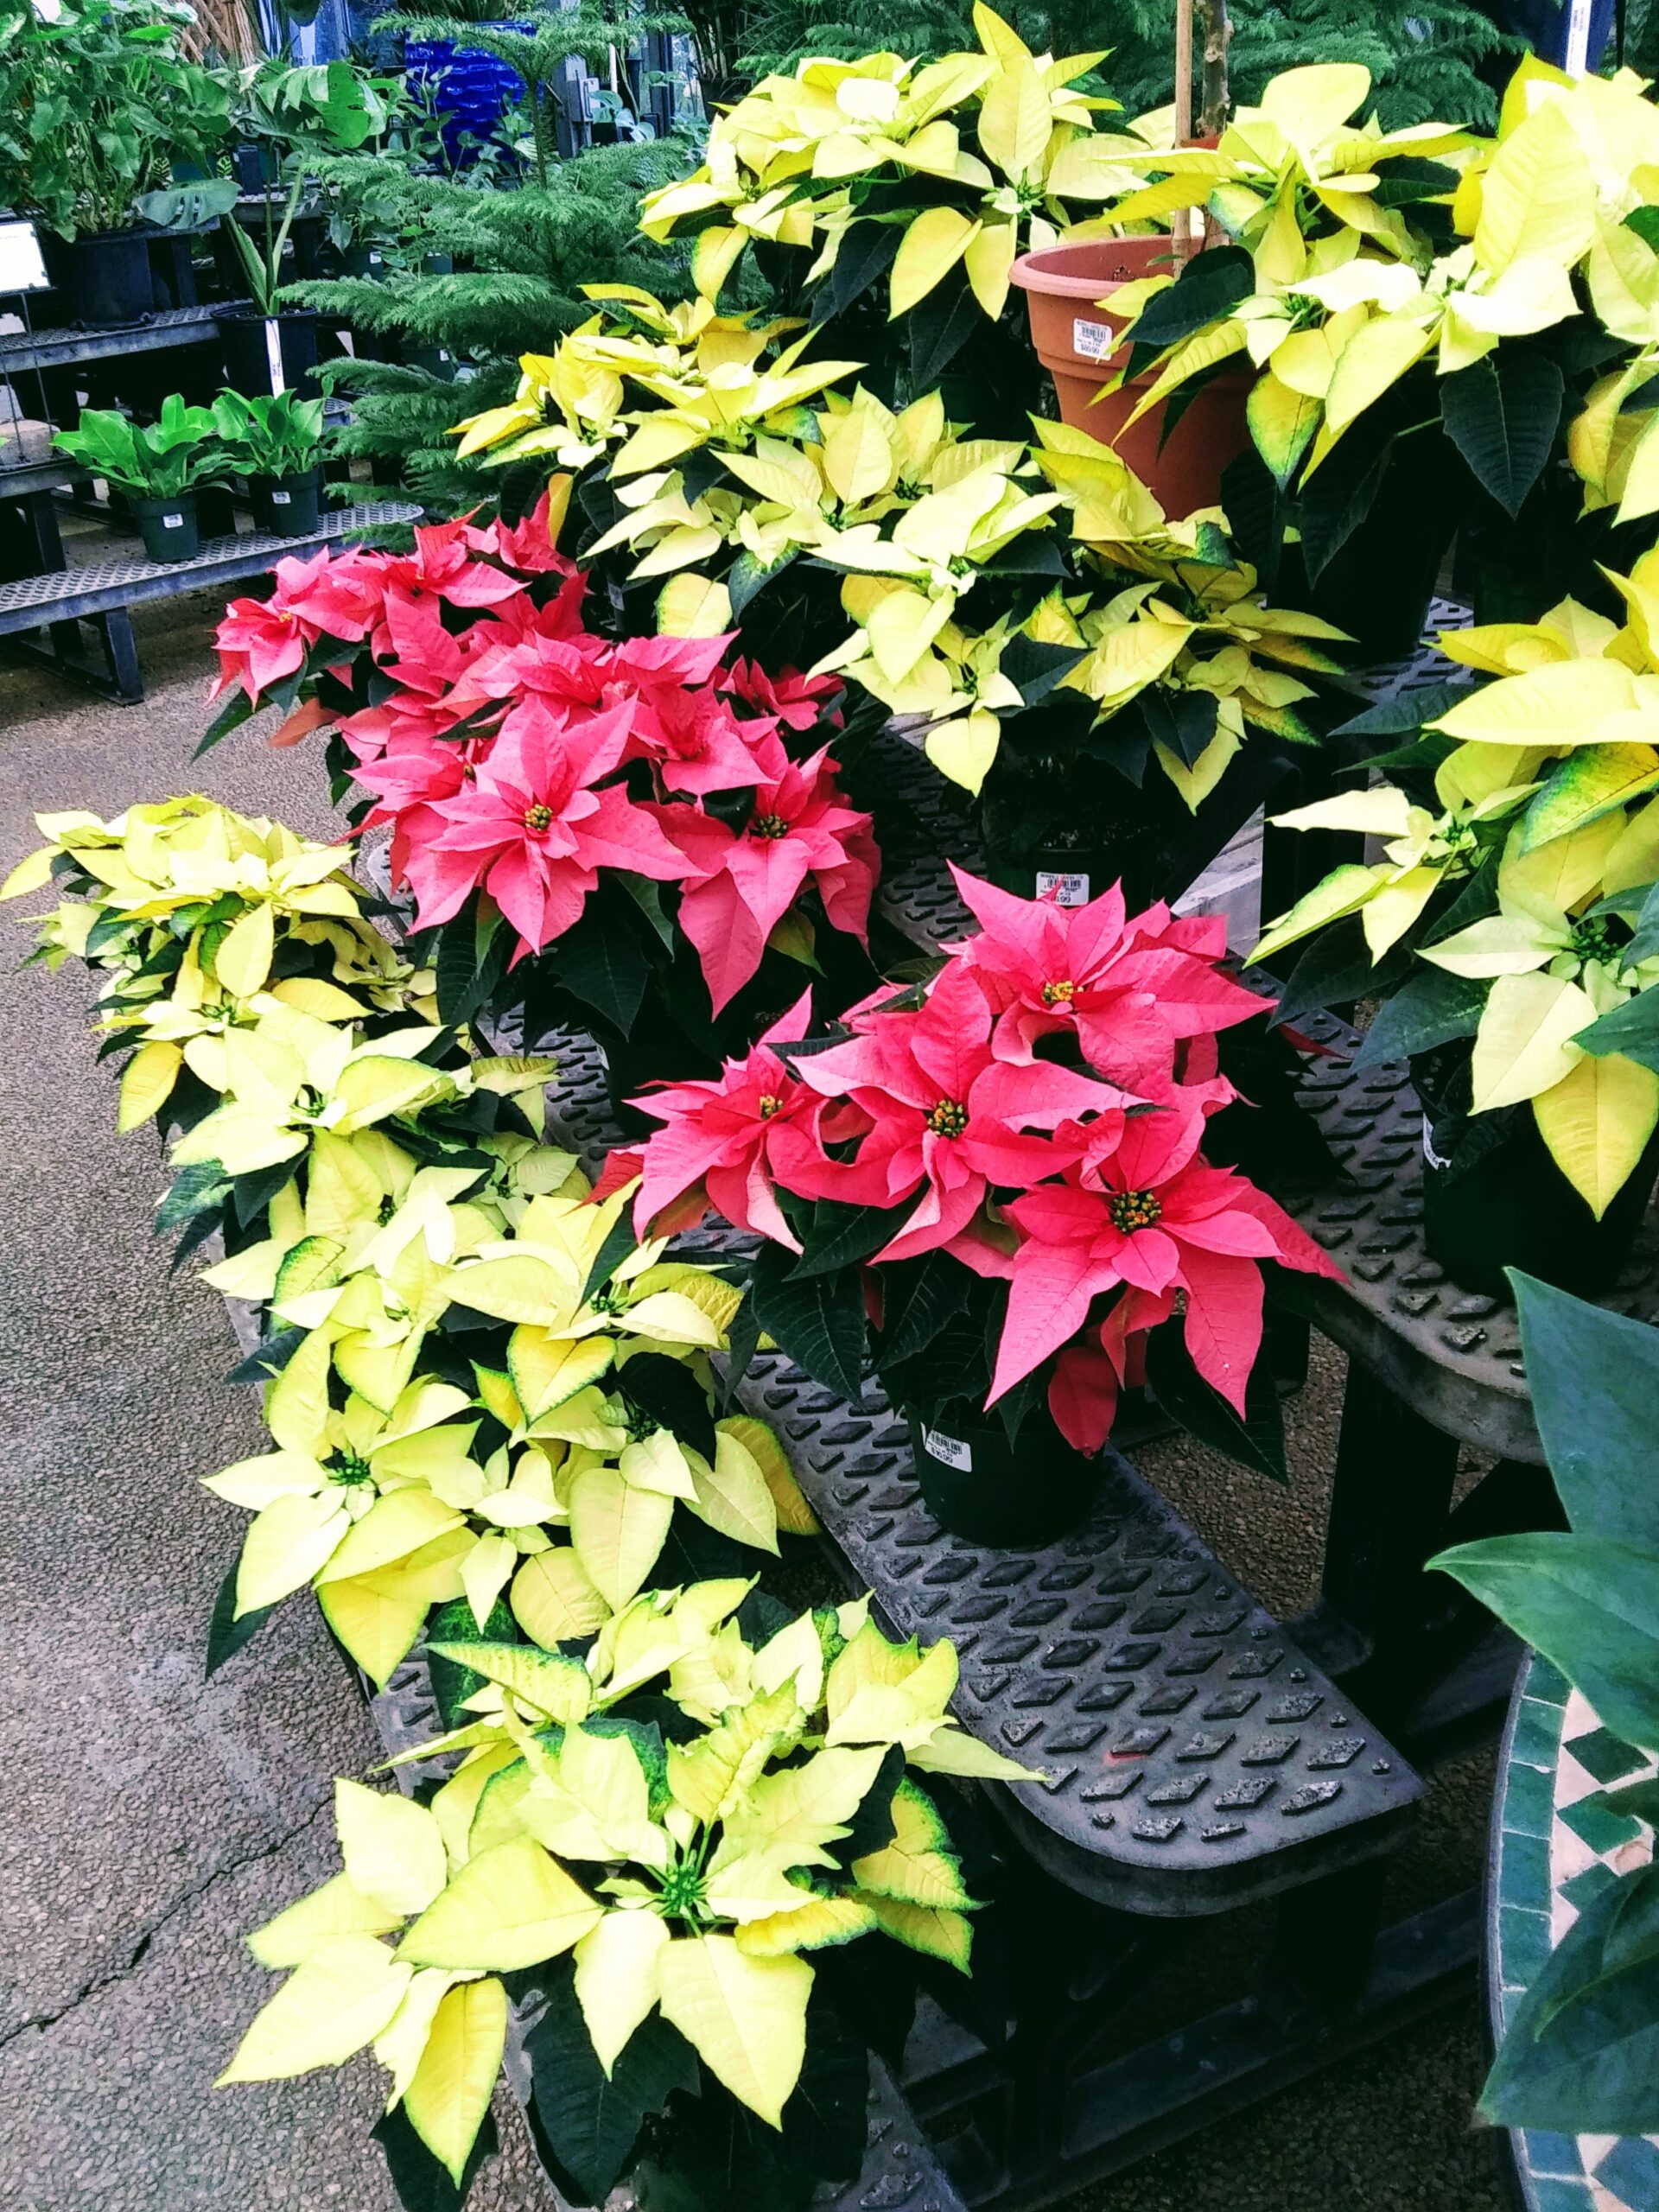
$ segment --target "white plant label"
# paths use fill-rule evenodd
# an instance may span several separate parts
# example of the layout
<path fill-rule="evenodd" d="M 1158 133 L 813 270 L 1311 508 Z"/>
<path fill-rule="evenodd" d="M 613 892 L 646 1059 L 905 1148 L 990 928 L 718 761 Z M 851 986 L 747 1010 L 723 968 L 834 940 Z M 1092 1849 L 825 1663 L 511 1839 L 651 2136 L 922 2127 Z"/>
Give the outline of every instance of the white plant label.
<path fill-rule="evenodd" d="M 264 324 L 265 341 L 270 389 L 272 395 L 280 394 L 287 388 L 283 366 L 280 323 L 275 319 L 267 319 Z"/>
<path fill-rule="evenodd" d="M 1452 1164 L 1450 1160 L 1437 1154 L 1432 1141 L 1432 1125 L 1428 1116 L 1425 1113 L 1422 1122 L 1422 1153 L 1426 1163 L 1433 1169 L 1443 1172 L 1448 1169 Z"/>
<path fill-rule="evenodd" d="M 1064 872 L 1038 870 L 1035 877 L 1036 894 L 1039 899 L 1051 898 L 1057 906 L 1068 908 L 1089 904 L 1090 892 L 1090 879 L 1088 872 Z"/>
<path fill-rule="evenodd" d="M 290 493 L 284 490 L 273 490 L 270 495 L 270 504 L 274 506 L 286 506 L 291 504 Z"/>
<path fill-rule="evenodd" d="M 184 518 L 182 513 L 164 513 L 161 518 L 164 528 L 172 529 L 182 527 Z"/>
<path fill-rule="evenodd" d="M 1118 333 L 1113 326 L 1078 317 L 1073 320 L 1073 351 L 1078 357 L 1095 361 L 1104 359 L 1117 349 L 1119 342 Z"/>
<path fill-rule="evenodd" d="M 971 1449 L 968 1443 L 930 1429 L 923 1428 L 924 1446 L 931 1458 L 959 1472 L 971 1472 L 973 1464 Z"/>

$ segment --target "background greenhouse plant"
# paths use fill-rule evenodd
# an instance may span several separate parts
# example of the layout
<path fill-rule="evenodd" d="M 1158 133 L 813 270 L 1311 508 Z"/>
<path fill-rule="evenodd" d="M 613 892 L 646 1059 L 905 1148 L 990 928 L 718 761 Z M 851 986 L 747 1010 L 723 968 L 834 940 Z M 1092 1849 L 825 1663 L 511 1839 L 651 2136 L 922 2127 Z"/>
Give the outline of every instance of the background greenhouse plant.
<path fill-rule="evenodd" d="M 55 431 L 53 442 L 57 448 L 124 494 L 146 499 L 165 498 L 234 473 L 234 461 L 223 444 L 213 410 L 187 404 L 176 392 L 165 397 L 156 423 L 142 427 L 118 410 L 83 409 L 75 429 Z"/>
<path fill-rule="evenodd" d="M 142 197 L 168 185 L 175 161 L 209 170 L 230 127 L 227 91 L 214 73 L 183 54 L 179 35 L 194 16 L 179 0 L 67 0 L 49 20 L 26 0 L 7 0 L 0 14 L 0 201 L 34 216 L 63 239 L 129 226 Z"/>
<path fill-rule="evenodd" d="M 211 412 L 214 429 L 238 474 L 262 475 L 278 480 L 305 474 L 320 465 L 325 403 L 298 399 L 292 391 L 249 397 L 227 390 L 218 395 Z"/>

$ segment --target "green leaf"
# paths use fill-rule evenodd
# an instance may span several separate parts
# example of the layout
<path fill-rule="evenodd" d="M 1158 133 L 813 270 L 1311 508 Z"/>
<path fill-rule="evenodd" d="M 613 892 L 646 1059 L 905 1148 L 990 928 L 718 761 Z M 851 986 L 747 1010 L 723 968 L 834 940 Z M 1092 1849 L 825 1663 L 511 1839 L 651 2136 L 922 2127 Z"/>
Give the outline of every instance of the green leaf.
<path fill-rule="evenodd" d="M 1470 689 L 1466 681 L 1447 681 L 1425 688 L 1403 690 L 1394 697 L 1376 702 L 1330 733 L 1332 738 L 1362 735 L 1397 736 L 1422 728 L 1447 712 Z M 1370 766 L 1370 762 L 1354 764 L 1354 769 Z"/>
<path fill-rule="evenodd" d="M 1509 1270 L 1520 1323 L 1524 1363 L 1541 1442 L 1570 1524 L 1580 1535 L 1611 1539 L 1659 1553 L 1659 1330 L 1580 1300 L 1517 1270 Z"/>
<path fill-rule="evenodd" d="M 1392 436 L 1374 444 L 1363 436 L 1344 438 L 1313 477 L 1299 503 L 1299 518 L 1305 564 L 1309 581 L 1314 582 L 1365 520 L 1376 499 L 1392 457 Z"/>
<path fill-rule="evenodd" d="M 716 1447 L 714 1418 L 702 1384 L 687 1363 L 665 1354 L 641 1353 L 632 1356 L 617 1373 L 616 1387 L 631 1403 L 712 1462 Z"/>
<path fill-rule="evenodd" d="M 858 1275 L 853 1268 L 800 1280 L 784 1273 L 792 1256 L 776 1246 L 767 1246 L 755 1263 L 748 1302 L 757 1327 L 768 1333 L 816 1381 L 855 1403 L 861 1398 L 866 1325 Z"/>
<path fill-rule="evenodd" d="M 1577 1033 L 1573 1042 L 1586 1052 L 1599 1056 L 1619 1053 L 1659 1072 L 1659 993 L 1650 988 L 1628 1000 Z"/>
<path fill-rule="evenodd" d="M 815 1206 L 811 1226 L 804 1239 L 803 1253 L 790 1271 L 790 1281 L 801 1281 L 863 1262 L 897 1236 L 904 1217 L 890 1207 L 844 1205 L 830 1200 L 818 1200 Z"/>
<path fill-rule="evenodd" d="M 1255 289 L 1255 266 L 1250 254 L 1231 246 L 1205 250 L 1187 261 L 1173 285 L 1155 294 L 1127 334 L 1135 347 L 1147 346 L 1163 351 L 1226 315 Z"/>
<path fill-rule="evenodd" d="M 1426 968 L 1412 976 L 1395 995 L 1384 1000 L 1352 1063 L 1356 1070 L 1390 1060 L 1402 1060 L 1448 1041 L 1474 1035 L 1490 986 L 1484 981 L 1457 976 L 1440 969 Z"/>
<path fill-rule="evenodd" d="M 403 2212 L 461 2212 L 483 2160 L 497 2153 L 499 2141 L 493 2115 L 486 2113 L 459 2185 L 424 2145 L 400 2106 L 385 2113 L 371 2132 L 385 2155 L 388 2171 Z"/>
<path fill-rule="evenodd" d="M 1560 367 L 1540 352 L 1502 347 L 1469 367 L 1439 379 L 1442 418 L 1447 433 L 1481 486 L 1515 518 L 1549 459 L 1560 419 L 1564 386 Z"/>
<path fill-rule="evenodd" d="M 882 1370 L 927 1348 L 943 1327 L 968 1305 L 972 1281 L 967 1270 L 943 1252 L 937 1251 L 886 1269 L 883 1275 L 884 1315 L 877 1354 Z"/>
<path fill-rule="evenodd" d="M 524 2042 L 532 2079 L 531 2110 L 558 2164 L 575 2183 L 579 2202 L 601 2205 L 625 2172 L 644 2117 L 660 2110 L 673 2090 L 693 2094 L 698 2084 L 697 2060 L 682 2037 L 661 2017 L 650 2017 L 630 2036 L 607 2080 L 593 2050 L 569 1971 L 550 1974 L 541 1986 L 546 2005 Z"/>
<path fill-rule="evenodd" d="M 952 277 L 936 285 L 905 317 L 909 339 L 912 390 L 920 394 L 932 390 L 968 340 L 983 323 L 983 314 L 965 279 Z"/>
<path fill-rule="evenodd" d="M 1141 693 L 1138 703 L 1151 736 L 1173 753 L 1189 768 L 1193 768 L 1216 735 L 1219 705 L 1215 695 L 1203 691 L 1172 691 L 1154 684 Z"/>
<path fill-rule="evenodd" d="M 1551 1955 L 1517 2010 L 1482 2093 L 1479 2110 L 1491 2121 L 1570 2133 L 1643 2133 L 1659 2129 L 1659 1947 L 1652 1932 L 1659 1909 L 1659 1866 L 1648 1866 L 1591 1899 Z"/>
<path fill-rule="evenodd" d="M 1294 1021 L 1301 1015 L 1365 996 L 1386 995 L 1412 968 L 1411 956 L 1403 940 L 1379 962 L 1373 962 L 1358 918 L 1345 918 L 1323 930 L 1296 962 L 1279 1001 L 1274 1019 L 1279 1022 Z"/>
<path fill-rule="evenodd" d="M 1234 1459 L 1250 1470 L 1281 1484 L 1287 1482 L 1281 1402 L 1267 1358 L 1256 1358 L 1246 1390 L 1246 1412 L 1243 1420 L 1198 1372 L 1185 1346 L 1179 1326 L 1167 1323 L 1147 1333 L 1147 1379 L 1161 1408 L 1200 1442 Z"/>
<path fill-rule="evenodd" d="M 633 1227 L 632 1203 L 621 1210 L 602 1243 L 584 1283 L 582 1294 L 584 1304 L 609 1281 L 615 1268 L 626 1255 L 636 1249 L 639 1241 Z"/>
<path fill-rule="evenodd" d="M 1607 1729 L 1643 1749 L 1659 1747 L 1659 1554 L 1599 1536 L 1548 1532 L 1486 1540 L 1452 1548 L 1427 1562 L 1430 1567 L 1451 1573 L 1520 1636 L 1554 1663 L 1588 1699 Z"/>
<path fill-rule="evenodd" d="M 210 1618 L 204 1668 L 204 1680 L 208 1679 L 250 1640 L 276 1609 L 274 1605 L 255 1608 L 238 1617 L 236 1612 L 237 1567 L 232 1567 L 219 1585 Z"/>
<path fill-rule="evenodd" d="M 581 920 L 556 941 L 556 950 L 550 955 L 561 984 L 610 1023 L 624 1038 L 630 1035 L 650 978 L 650 964 L 632 932 L 610 927 L 593 901 Z"/>

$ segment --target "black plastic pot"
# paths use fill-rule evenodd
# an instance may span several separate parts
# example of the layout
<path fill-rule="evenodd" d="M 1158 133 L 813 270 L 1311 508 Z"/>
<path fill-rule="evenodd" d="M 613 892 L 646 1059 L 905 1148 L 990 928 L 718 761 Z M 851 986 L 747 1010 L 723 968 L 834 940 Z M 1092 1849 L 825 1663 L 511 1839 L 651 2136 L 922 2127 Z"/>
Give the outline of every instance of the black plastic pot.
<path fill-rule="evenodd" d="M 343 275 L 383 283 L 388 281 L 392 272 L 385 251 L 379 246 L 353 245 L 345 249 L 339 256 Z"/>
<path fill-rule="evenodd" d="M 318 528 L 321 470 L 315 467 L 305 473 L 278 478 L 255 474 L 248 481 L 254 520 L 260 527 L 282 536 L 300 537 L 313 534 Z"/>
<path fill-rule="evenodd" d="M 1511 1294 L 1503 1270 L 1511 1266 L 1578 1296 L 1593 1297 L 1612 1287 L 1630 1255 L 1659 1174 L 1659 1132 L 1650 1140 L 1637 1165 L 1599 1220 L 1557 1166 L 1544 1142 L 1529 1105 L 1504 1110 L 1501 1128 L 1496 1116 L 1469 1116 L 1455 1103 L 1425 1115 L 1423 1187 L 1425 1244 L 1428 1252 L 1465 1290 L 1508 1300 Z"/>
<path fill-rule="evenodd" d="M 317 359 L 316 315 L 308 310 L 285 311 L 270 319 L 245 310 L 222 313 L 218 318 L 226 384 L 233 390 L 247 397 L 267 396 L 279 388 L 293 389 L 302 398 L 316 397 L 320 388 L 315 373 Z M 281 387 L 273 375 L 272 351 L 281 362 Z"/>
<path fill-rule="evenodd" d="M 251 196 L 261 194 L 276 183 L 280 175 L 279 165 L 273 150 L 257 143 L 243 142 L 232 147 L 231 156 L 232 172 L 242 192 Z"/>
<path fill-rule="evenodd" d="M 129 508 L 140 530 L 146 552 L 152 563 L 168 563 L 193 558 L 199 550 L 199 533 L 195 493 L 192 490 L 157 499 L 129 498 Z"/>
<path fill-rule="evenodd" d="M 63 296 L 75 321 L 106 327 L 137 321 L 153 312 L 155 302 L 149 252 L 152 232 L 134 228 L 82 234 L 67 242 L 48 232 L 41 237 L 54 288 Z"/>
<path fill-rule="evenodd" d="M 441 346 L 411 345 L 405 342 L 402 348 L 404 363 L 448 382 L 454 379 L 457 365 L 454 358 L 448 349 Z"/>
<path fill-rule="evenodd" d="M 1102 1479 L 1100 1462 L 1074 1451 L 1064 1440 L 1044 1406 L 1028 1413 L 1016 1443 L 1010 1446 L 1001 1421 L 961 1399 L 930 1410 L 904 1408 L 923 1499 L 943 1528 L 975 1543 L 1014 1547 L 1046 1543 L 1069 1531 L 1087 1515 Z"/>

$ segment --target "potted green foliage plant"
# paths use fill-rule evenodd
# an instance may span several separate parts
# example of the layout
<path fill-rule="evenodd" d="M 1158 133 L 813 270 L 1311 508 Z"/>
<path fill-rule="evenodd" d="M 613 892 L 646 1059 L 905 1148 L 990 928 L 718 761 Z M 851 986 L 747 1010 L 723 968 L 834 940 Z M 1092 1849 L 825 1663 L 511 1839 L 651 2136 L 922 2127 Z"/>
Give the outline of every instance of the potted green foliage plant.
<path fill-rule="evenodd" d="M 228 127 L 228 97 L 216 76 L 182 54 L 177 37 L 194 13 L 174 0 L 67 0 L 48 17 L 24 0 L 9 0 L 0 16 L 0 200 L 37 219 L 54 282 L 79 320 L 120 323 L 143 315 L 153 307 L 147 231 L 136 221 L 148 196 L 168 187 L 175 162 L 207 168 Z"/>
<path fill-rule="evenodd" d="M 238 127 L 244 136 L 269 149 L 278 171 L 289 176 L 285 194 L 279 180 L 260 194 L 256 235 L 239 220 L 232 220 L 227 232 L 251 299 L 249 308 L 219 317 L 227 380 L 235 390 L 269 394 L 295 385 L 315 391 L 315 318 L 312 311 L 283 306 L 283 261 L 317 159 L 360 148 L 384 129 L 386 105 L 374 80 L 345 60 L 302 66 L 264 62 L 245 74 L 238 105 Z"/>
<path fill-rule="evenodd" d="M 226 473 L 211 410 L 187 404 L 177 393 L 167 397 L 156 425 L 143 428 L 117 410 L 85 410 L 77 429 L 55 433 L 54 444 L 124 495 L 139 527 L 148 556 L 157 563 L 193 558 L 199 550 L 196 486 Z"/>
<path fill-rule="evenodd" d="M 211 414 L 219 438 L 223 442 L 230 467 L 247 479 L 256 523 L 282 536 L 303 536 L 315 531 L 318 524 L 323 400 L 298 400 L 292 391 L 247 397 L 227 389 L 217 397 Z"/>
<path fill-rule="evenodd" d="M 1652 1409 L 1659 1382 L 1659 1331 L 1583 1302 L 1517 1273 L 1512 1280 L 1533 1412 L 1567 1525 L 1462 1544 L 1429 1562 L 1454 1578 L 1562 1674 L 1593 1711 L 1576 1733 L 1632 1748 L 1624 1762 L 1595 1771 L 1624 1777 L 1593 1794 L 1564 1790 L 1557 1763 L 1545 1769 L 1557 1831 L 1570 1794 L 1573 1841 L 1593 1835 L 1596 1855 L 1565 1890 L 1578 1908 L 1535 1973 L 1515 1973 L 1506 1934 L 1503 1981 L 1529 1984 L 1509 2019 L 1478 2108 L 1487 2122 L 1570 2135 L 1642 2136 L 1659 2126 L 1659 2093 L 1649 2060 L 1658 2005 L 1650 1945 L 1638 1938 L 1659 1895 L 1651 1834 L 1659 1825 L 1659 1793 L 1650 1770 L 1659 1742 L 1659 1679 L 1652 1629 L 1659 1603 L 1659 1470 Z M 1503 1910 L 1519 1903 L 1548 1926 L 1560 1874 L 1544 1850 L 1521 1893 L 1503 1885 Z"/>

